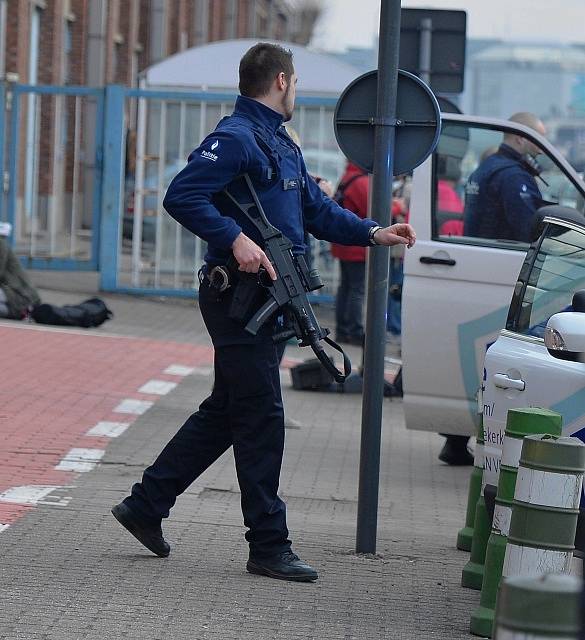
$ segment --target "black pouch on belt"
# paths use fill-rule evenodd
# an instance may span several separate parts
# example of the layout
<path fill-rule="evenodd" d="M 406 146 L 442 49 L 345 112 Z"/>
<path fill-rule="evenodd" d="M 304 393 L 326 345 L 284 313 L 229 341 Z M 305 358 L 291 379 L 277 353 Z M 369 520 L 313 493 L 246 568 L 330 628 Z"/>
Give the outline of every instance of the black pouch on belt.
<path fill-rule="evenodd" d="M 246 324 L 265 301 L 266 299 L 266 293 L 263 287 L 259 284 L 257 274 L 240 273 L 234 288 L 233 294 L 228 314 L 229 318 L 242 324 Z"/>

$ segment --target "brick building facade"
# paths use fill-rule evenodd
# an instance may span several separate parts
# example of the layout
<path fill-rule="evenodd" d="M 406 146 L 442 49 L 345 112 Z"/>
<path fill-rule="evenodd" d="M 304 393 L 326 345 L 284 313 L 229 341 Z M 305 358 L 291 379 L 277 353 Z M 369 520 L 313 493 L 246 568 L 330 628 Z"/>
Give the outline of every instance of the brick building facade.
<path fill-rule="evenodd" d="M 319 12 L 319 0 L 0 0 L 0 79 L 22 84 L 101 87 L 114 83 L 136 88 L 140 72 L 174 53 L 213 41 L 237 38 L 275 39 L 307 45 Z M 18 136 L 16 236 L 23 252 L 33 255 L 79 255 L 79 247 L 85 244 L 84 254 L 88 251 L 84 233 L 92 230 L 97 166 L 96 153 L 99 143 L 96 133 L 98 126 L 95 98 L 72 96 L 38 95 L 32 92 L 20 96 Z M 136 117 L 136 101 L 127 101 L 127 143 L 133 143 Z M 128 146 L 125 170 L 133 172 L 135 149 Z"/>
<path fill-rule="evenodd" d="M 217 40 L 248 37 L 267 38 L 305 44 L 309 42 L 319 10 L 316 0 L 0 0 L 0 23 L 1 73 L 22 83 L 101 86 L 112 82 L 136 87 L 139 72 L 165 57 L 194 46 Z"/>

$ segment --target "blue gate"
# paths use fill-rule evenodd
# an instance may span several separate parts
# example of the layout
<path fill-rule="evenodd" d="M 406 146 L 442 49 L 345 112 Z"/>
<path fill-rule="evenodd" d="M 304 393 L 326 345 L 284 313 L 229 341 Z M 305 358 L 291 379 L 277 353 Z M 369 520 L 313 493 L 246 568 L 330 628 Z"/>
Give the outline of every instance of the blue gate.
<path fill-rule="evenodd" d="M 0 87 L 0 102 L 7 105 L 0 115 L 0 166 L 4 166 L 3 150 L 8 139 L 8 196 L 5 204 L 0 197 L 0 220 L 12 223 L 11 245 L 27 267 L 66 270 L 99 270 L 102 290 L 147 295 L 193 296 L 197 272 L 206 250 L 205 243 L 177 224 L 161 207 L 167 185 L 185 163 L 189 152 L 232 110 L 237 94 L 130 89 L 113 84 L 103 88 L 10 85 Z M 299 136 L 309 171 L 337 182 L 346 162 L 336 144 L 333 129 L 334 98 L 298 97 L 293 126 Z M 315 267 L 319 269 L 326 285 L 316 298 L 330 300 L 337 283 L 337 266 L 331 257 L 328 242 L 313 241 L 312 253 Z M 10 114 L 5 128 L 4 114 Z"/>
<path fill-rule="evenodd" d="M 105 141 L 105 160 L 122 150 L 122 141 L 111 138 L 116 135 L 109 124 L 121 121 L 125 113 L 130 124 L 129 136 L 135 131 L 135 139 L 126 142 L 126 172 L 122 192 L 121 215 L 117 221 L 112 217 L 108 221 L 105 200 L 102 207 L 106 219 L 102 221 L 102 243 L 111 248 L 117 245 L 119 250 L 100 263 L 103 289 L 129 293 L 192 296 L 197 283 L 196 274 L 205 253 L 205 243 L 177 224 L 162 208 L 162 199 L 170 181 L 186 163 L 187 156 L 214 127 L 223 116 L 231 113 L 236 97 L 236 93 L 223 93 L 145 90 L 141 89 L 125 90 L 120 87 L 108 87 L 109 94 L 106 100 L 105 138 L 119 151 L 110 152 Z M 345 166 L 345 160 L 336 143 L 332 126 L 336 99 L 299 96 L 292 125 L 299 136 L 309 170 L 336 183 Z M 321 272 L 325 287 L 314 298 L 330 301 L 337 285 L 337 266 L 330 254 L 328 243 L 313 240 L 312 254 L 314 266 Z M 116 178 L 104 169 L 104 182 Z M 104 186 L 104 199 L 114 192 Z"/>
<path fill-rule="evenodd" d="M 104 89 L 70 86 L 62 87 L 52 86 L 10 85 L 3 87 L 10 111 L 8 131 L 8 193 L 5 214 L 0 210 L 0 217 L 12 225 L 11 244 L 26 266 L 32 268 L 94 270 L 98 268 L 99 227 L 101 200 L 101 187 Z M 0 127 L 0 138 L 5 130 L 4 121 Z M 0 147 L 4 150 L 4 141 L 0 139 Z"/>

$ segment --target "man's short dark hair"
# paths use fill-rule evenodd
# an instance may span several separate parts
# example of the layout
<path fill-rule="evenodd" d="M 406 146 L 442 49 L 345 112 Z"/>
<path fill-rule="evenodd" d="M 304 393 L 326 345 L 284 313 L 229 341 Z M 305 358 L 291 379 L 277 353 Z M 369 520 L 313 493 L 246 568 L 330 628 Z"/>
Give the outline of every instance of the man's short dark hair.
<path fill-rule="evenodd" d="M 278 45 L 267 43 L 258 43 L 248 50 L 242 58 L 239 67 L 239 88 L 241 95 L 252 98 L 261 97 L 268 94 L 274 80 L 279 73 L 284 72 L 288 81 L 293 76 L 294 68 L 292 60 L 293 56 L 292 52 Z"/>

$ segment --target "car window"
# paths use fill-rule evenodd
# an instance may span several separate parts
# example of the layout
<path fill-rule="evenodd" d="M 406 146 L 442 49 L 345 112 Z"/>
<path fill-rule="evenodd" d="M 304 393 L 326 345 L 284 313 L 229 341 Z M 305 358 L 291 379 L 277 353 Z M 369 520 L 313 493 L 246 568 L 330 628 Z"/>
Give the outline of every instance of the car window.
<path fill-rule="evenodd" d="M 510 136 L 497 129 L 466 123 L 446 122 L 443 126 L 438 145 L 433 157 L 434 200 L 433 205 L 433 240 L 510 248 L 525 250 L 531 240 L 532 224 L 536 210 L 547 204 L 558 204 L 584 210 L 585 204 L 582 195 L 552 159 L 543 152 L 536 156 L 536 162 L 525 154 L 521 155 L 513 149 L 518 139 L 527 140 L 519 136 Z M 539 147 L 530 143 L 532 150 L 538 151 Z"/>
<path fill-rule="evenodd" d="M 509 319 L 508 328 L 518 333 L 542 338 L 549 318 L 556 313 L 572 310 L 571 304 L 573 294 L 577 291 L 585 288 L 585 233 L 562 225 L 549 224 L 544 238 L 532 262 L 532 268 L 528 271 L 527 278 L 523 278 L 524 267 L 521 274 L 517 292 L 518 298 L 515 316 Z"/>
<path fill-rule="evenodd" d="M 582 195 L 575 186 L 549 156 L 540 155 L 538 160 L 542 170 L 538 182 L 543 198 L 548 202 L 576 209 L 581 212 L 585 212 L 585 201 Z"/>

